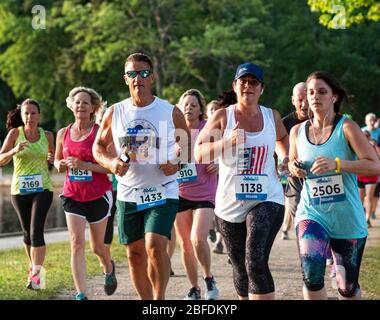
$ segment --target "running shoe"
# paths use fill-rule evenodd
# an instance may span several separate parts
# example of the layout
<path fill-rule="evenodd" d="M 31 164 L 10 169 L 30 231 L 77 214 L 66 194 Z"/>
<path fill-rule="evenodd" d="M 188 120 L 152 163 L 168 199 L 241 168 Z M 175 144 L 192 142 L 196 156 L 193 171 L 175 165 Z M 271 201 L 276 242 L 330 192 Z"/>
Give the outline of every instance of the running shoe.
<path fill-rule="evenodd" d="M 224 248 L 222 242 L 217 242 L 214 247 L 213 250 L 214 253 L 219 254 L 223 254 L 223 250 Z"/>
<path fill-rule="evenodd" d="M 211 243 L 212 241 L 212 243 L 216 241 L 216 233 L 214 229 L 210 229 L 209 232 L 208 238 Z"/>
<path fill-rule="evenodd" d="M 216 282 L 213 276 L 211 277 L 207 277 L 204 279 L 205 287 L 205 300 L 217 300 L 219 297 L 219 291 L 217 287 L 216 286 Z"/>
<path fill-rule="evenodd" d="M 107 295 L 112 295 L 115 291 L 117 287 L 117 280 L 115 274 L 115 265 L 113 260 L 111 260 L 111 263 L 113 268 L 111 273 L 106 273 L 105 276 L 104 290 Z"/>
<path fill-rule="evenodd" d="M 371 215 L 372 220 L 373 219 L 377 219 L 376 218 L 375 210 Z"/>
<path fill-rule="evenodd" d="M 29 279 L 28 283 L 27 288 L 33 290 L 38 290 L 40 289 L 40 285 L 41 281 L 40 278 L 39 271 L 33 275 L 30 276 Z"/>
<path fill-rule="evenodd" d="M 171 269 L 170 273 L 170 277 L 175 276 L 175 274 L 173 270 Z"/>
<path fill-rule="evenodd" d="M 75 300 L 88 300 L 88 299 L 85 295 L 85 294 L 81 292 L 79 293 L 75 296 Z"/>
<path fill-rule="evenodd" d="M 187 295 L 185 296 L 184 300 L 200 300 L 201 298 L 201 292 L 200 288 L 194 287 L 192 287 L 189 291 Z"/>
<path fill-rule="evenodd" d="M 334 261 L 333 258 L 327 258 L 326 261 L 326 266 L 333 265 Z"/>

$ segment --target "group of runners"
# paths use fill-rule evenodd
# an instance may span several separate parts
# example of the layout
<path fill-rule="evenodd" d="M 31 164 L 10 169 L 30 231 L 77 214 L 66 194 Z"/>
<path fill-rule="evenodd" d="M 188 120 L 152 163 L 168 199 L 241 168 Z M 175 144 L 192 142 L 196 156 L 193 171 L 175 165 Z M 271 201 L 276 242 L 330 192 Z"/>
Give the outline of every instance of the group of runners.
<path fill-rule="evenodd" d="M 200 90 L 190 89 L 184 92 L 175 106 L 153 94 L 154 69 L 151 59 L 144 53 L 133 53 L 125 61 L 124 80 L 129 89 L 130 97 L 105 109 L 102 97 L 93 89 L 79 86 L 71 90 L 66 101 L 74 116 L 75 121 L 59 131 L 55 141 L 51 132 L 45 131 L 39 126 L 41 116 L 39 102 L 29 98 L 7 115 L 8 134 L 0 151 L 0 166 L 6 165 L 13 159 L 14 167 L 11 190 L 12 202 L 21 224 L 24 235 L 24 246 L 29 259 L 27 288 L 40 290 L 42 269 L 45 257 L 44 225 L 53 196 L 52 184 L 48 168 L 49 161 L 60 172 L 66 173 L 61 199 L 66 218 L 71 247 L 71 265 L 77 300 L 88 300 L 86 281 L 85 228 L 89 222 L 91 248 L 102 265 L 105 294 L 112 295 L 117 288 L 116 270 L 110 249 L 113 233 L 113 217 L 116 213 L 119 240 L 126 250 L 132 283 L 140 299 L 165 299 L 166 288 L 172 271 L 168 246 L 174 229 L 180 245 L 182 262 L 189 281 L 189 291 L 183 293 L 185 300 L 215 300 L 221 298 L 213 272 L 208 236 L 214 222 L 219 234 L 217 243 L 223 243 L 233 270 L 233 284 L 239 299 L 275 299 L 275 285 L 268 263 L 273 242 L 282 225 L 282 238 L 287 240 L 290 227 L 295 228 L 304 285 L 303 294 L 305 299 L 327 299 L 324 278 L 327 259 L 332 259 L 335 269 L 339 299 L 360 299 L 359 270 L 374 207 L 367 204 L 365 214 L 358 188 L 357 175 L 377 177 L 380 173 L 378 146 L 374 147 L 358 125 L 341 112 L 341 104 L 348 101 L 347 93 L 335 77 L 325 72 L 313 72 L 293 89 L 292 102 L 296 109 L 294 113 L 282 119 L 278 111 L 261 105 L 259 101 L 266 87 L 262 67 L 249 62 L 238 65 L 231 85 L 236 101 L 226 106 L 217 99 L 207 106 Z M 374 203 L 373 188 L 368 191 L 369 203 Z M 203 287 L 199 284 L 198 265 L 201 271 Z M 371 134 L 375 129 L 373 124 L 366 130 Z M 281 184 L 280 175 L 286 183 L 285 191 Z"/>

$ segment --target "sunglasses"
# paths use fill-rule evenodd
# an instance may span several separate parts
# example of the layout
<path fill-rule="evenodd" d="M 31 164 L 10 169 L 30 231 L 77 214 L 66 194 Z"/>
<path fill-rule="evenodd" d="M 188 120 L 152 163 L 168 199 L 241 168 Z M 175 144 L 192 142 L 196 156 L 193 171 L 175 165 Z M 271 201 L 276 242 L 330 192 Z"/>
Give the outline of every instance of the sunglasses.
<path fill-rule="evenodd" d="M 239 84 L 243 85 L 247 84 L 254 87 L 255 87 L 262 83 L 256 79 L 240 78 L 238 80 Z"/>
<path fill-rule="evenodd" d="M 145 78 L 149 77 L 152 73 L 152 71 L 150 70 L 141 70 L 139 71 L 126 71 L 125 75 L 126 74 L 129 78 L 136 78 L 138 74 L 143 78 Z"/>

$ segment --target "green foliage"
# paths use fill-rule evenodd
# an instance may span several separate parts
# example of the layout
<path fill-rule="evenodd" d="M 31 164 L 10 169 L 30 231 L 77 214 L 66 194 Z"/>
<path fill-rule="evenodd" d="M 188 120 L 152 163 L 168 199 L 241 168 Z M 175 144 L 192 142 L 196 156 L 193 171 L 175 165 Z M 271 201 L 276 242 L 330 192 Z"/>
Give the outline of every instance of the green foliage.
<path fill-rule="evenodd" d="M 360 24 L 366 21 L 376 21 L 380 20 L 380 2 L 377 0 L 308 0 L 308 3 L 312 11 L 316 11 L 321 13 L 319 20 L 321 24 L 325 25 L 329 28 L 338 29 L 349 27 L 355 24 Z"/>
<path fill-rule="evenodd" d="M 0 90 L 1 140 L 4 136 L 5 113 L 26 97 L 33 97 L 41 102 L 43 115 L 43 126 L 55 132 L 73 120 L 72 112 L 65 106 L 65 98 L 73 87 L 83 85 L 95 88 L 110 105 L 127 97 L 129 93 L 123 79 L 124 63 L 128 55 L 138 51 L 147 53 L 153 58 L 155 79 L 154 92 L 175 104 L 182 92 L 190 88 L 200 89 L 208 100 L 213 99 L 223 91 L 230 89 L 233 75 L 237 65 L 250 60 L 264 67 L 266 89 L 261 102 L 267 106 L 277 108 L 283 116 L 291 110 L 290 98 L 292 87 L 318 68 L 332 72 L 342 81 L 354 98 L 352 108 L 344 111 L 352 114 L 354 119 L 361 122 L 366 112 L 372 111 L 378 107 L 380 98 L 376 84 L 380 73 L 378 57 L 380 49 L 378 38 L 380 24 L 364 22 L 347 30 L 327 29 L 318 24 L 318 14 L 311 12 L 307 2 L 284 0 L 246 0 L 242 1 L 218 0 L 147 0 L 142 2 L 133 0 L 80 1 L 76 0 L 54 1 L 38 1 L 46 10 L 46 29 L 33 29 L 32 22 L 34 15 L 31 11 L 35 1 L 21 1 L 3 0 L 0 4 Z M 327 5 L 330 1 L 308 2 L 316 10 L 322 10 L 321 3 Z M 370 13 L 375 16 L 375 2 L 371 2 Z"/>

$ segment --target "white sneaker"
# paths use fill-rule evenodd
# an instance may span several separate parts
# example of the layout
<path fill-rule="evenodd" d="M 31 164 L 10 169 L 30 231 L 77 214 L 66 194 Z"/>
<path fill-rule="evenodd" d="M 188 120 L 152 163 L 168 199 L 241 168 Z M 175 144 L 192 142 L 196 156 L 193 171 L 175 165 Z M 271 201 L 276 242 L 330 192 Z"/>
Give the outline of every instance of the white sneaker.
<path fill-rule="evenodd" d="M 216 282 L 213 276 L 211 277 L 207 277 L 204 279 L 205 287 L 205 300 L 217 300 L 219 297 L 219 291 L 217 287 L 216 286 Z"/>
<path fill-rule="evenodd" d="M 326 261 L 326 266 L 332 265 L 334 262 L 333 258 L 327 258 Z"/>

